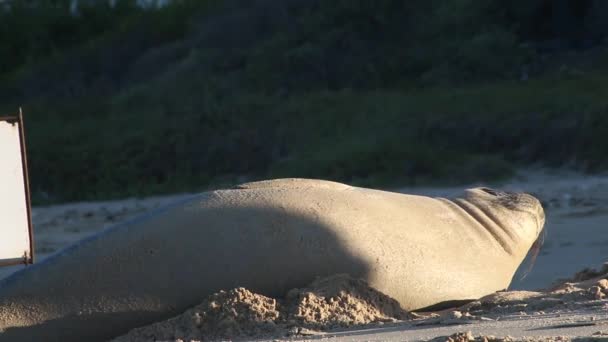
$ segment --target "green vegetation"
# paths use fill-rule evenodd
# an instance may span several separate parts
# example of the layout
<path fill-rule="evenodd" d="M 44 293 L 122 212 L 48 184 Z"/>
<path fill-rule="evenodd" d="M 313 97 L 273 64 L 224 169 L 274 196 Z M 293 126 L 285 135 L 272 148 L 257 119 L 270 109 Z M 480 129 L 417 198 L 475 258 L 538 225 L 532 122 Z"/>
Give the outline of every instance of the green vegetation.
<path fill-rule="evenodd" d="M 549 19 L 540 1 L 398 1 L 394 0 L 306 1 L 177 1 L 161 10 L 142 10 L 125 0 L 115 9 L 101 3 L 82 8 L 76 17 L 66 15 L 67 1 L 39 0 L 48 7 L 32 7 L 0 13 L 0 38 L 12 44 L 0 46 L 0 111 L 10 112 L 23 105 L 25 112 L 33 196 L 37 203 L 106 198 L 203 189 L 246 179 L 274 177 L 317 177 L 373 186 L 436 183 L 452 183 L 509 176 L 517 164 L 573 165 L 590 171 L 606 169 L 608 141 L 608 67 L 605 50 L 599 42 L 605 36 L 595 10 L 583 18 L 581 30 L 573 17 L 572 29 L 557 33 L 546 28 Z M 560 43 L 556 49 L 543 53 L 546 40 Z M 590 38 L 593 49 L 572 50 Z M 10 26 L 5 19 L 30 25 Z"/>

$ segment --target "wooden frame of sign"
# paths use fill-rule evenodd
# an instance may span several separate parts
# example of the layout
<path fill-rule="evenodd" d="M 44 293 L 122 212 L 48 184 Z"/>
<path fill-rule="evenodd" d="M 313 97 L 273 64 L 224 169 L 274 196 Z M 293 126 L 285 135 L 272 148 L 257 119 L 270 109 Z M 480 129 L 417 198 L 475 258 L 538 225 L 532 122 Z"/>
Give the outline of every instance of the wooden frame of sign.
<path fill-rule="evenodd" d="M 16 116 L 0 116 L 0 266 L 6 266 L 20 264 L 32 264 L 34 260 L 34 246 L 31 216 L 31 203 L 27 163 L 26 149 L 22 111 L 21 108 Z"/>

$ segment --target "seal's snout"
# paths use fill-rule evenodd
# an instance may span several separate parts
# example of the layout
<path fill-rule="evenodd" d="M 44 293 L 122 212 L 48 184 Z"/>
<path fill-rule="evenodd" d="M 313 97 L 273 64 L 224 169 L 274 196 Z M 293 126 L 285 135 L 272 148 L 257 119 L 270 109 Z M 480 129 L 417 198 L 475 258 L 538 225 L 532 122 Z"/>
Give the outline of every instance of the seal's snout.
<path fill-rule="evenodd" d="M 537 205 L 536 206 L 535 214 L 536 212 L 538 219 L 538 233 L 540 234 L 544 227 L 546 218 L 544 209 L 541 203 L 541 201 L 534 197 L 530 195 L 529 196 L 536 200 Z"/>
<path fill-rule="evenodd" d="M 537 198 L 537 210 L 541 224 L 541 229 L 543 225 L 544 227 L 545 219 L 545 212 L 543 207 L 540 201 Z"/>
<path fill-rule="evenodd" d="M 545 213 L 541 203 L 537 198 L 529 194 L 521 192 L 516 192 L 502 191 L 485 187 L 480 187 L 466 190 L 466 198 L 470 201 L 493 212 L 497 213 L 502 212 L 506 215 L 517 218 L 516 220 L 523 223 L 527 221 L 534 224 L 534 229 L 529 233 L 537 236 L 542 230 L 545 223 Z"/>
<path fill-rule="evenodd" d="M 545 214 L 544 209 L 541 203 L 537 198 L 532 195 L 525 193 L 513 193 L 517 196 L 517 200 L 515 202 L 515 207 L 522 211 L 531 215 L 536 220 L 537 228 L 537 234 L 540 234 L 544 226 L 545 222 Z"/>

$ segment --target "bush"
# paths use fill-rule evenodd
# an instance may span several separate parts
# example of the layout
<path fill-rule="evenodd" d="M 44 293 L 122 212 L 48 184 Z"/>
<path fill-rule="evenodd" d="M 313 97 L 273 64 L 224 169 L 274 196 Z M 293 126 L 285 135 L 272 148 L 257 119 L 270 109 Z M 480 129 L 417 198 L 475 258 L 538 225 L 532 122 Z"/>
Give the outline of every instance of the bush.
<path fill-rule="evenodd" d="M 26 111 L 32 186 L 36 202 L 105 198 L 206 188 L 240 179 L 293 176 L 325 178 L 378 187 L 399 184 L 444 183 L 505 177 L 511 173 L 515 164 L 544 162 L 555 166 L 573 161 L 591 171 L 607 167 L 608 161 L 601 152 L 607 142 L 605 62 L 591 63 L 593 72 L 567 67 L 556 57 L 560 72 L 545 66 L 526 82 L 518 82 L 523 67 L 545 63 L 536 53 L 545 40 L 558 39 L 554 28 L 545 25 L 555 14 L 546 1 L 393 1 L 240 0 L 224 1 L 179 0 L 161 10 L 140 10 L 128 1 L 113 9 L 99 3 L 81 9 L 79 17 L 66 16 L 67 1 L 40 0 L 39 7 L 21 5 L 8 12 L 0 12 L 0 37 L 8 43 L 0 48 L 0 57 L 7 61 L 0 73 L 0 109 L 12 110 L 22 104 Z M 581 21 L 600 37 L 604 35 L 589 11 Z"/>

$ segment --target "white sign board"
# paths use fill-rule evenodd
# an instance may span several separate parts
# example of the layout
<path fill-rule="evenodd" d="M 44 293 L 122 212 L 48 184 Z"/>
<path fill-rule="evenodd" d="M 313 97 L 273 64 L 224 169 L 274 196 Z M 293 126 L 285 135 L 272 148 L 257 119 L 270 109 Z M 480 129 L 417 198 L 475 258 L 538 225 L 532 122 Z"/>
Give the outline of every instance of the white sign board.
<path fill-rule="evenodd" d="M 0 117 L 0 266 L 19 264 L 27 264 L 33 262 L 32 237 L 27 169 L 27 164 L 25 158 L 25 145 L 23 139 L 22 115 L 11 117 Z"/>

